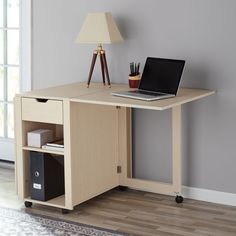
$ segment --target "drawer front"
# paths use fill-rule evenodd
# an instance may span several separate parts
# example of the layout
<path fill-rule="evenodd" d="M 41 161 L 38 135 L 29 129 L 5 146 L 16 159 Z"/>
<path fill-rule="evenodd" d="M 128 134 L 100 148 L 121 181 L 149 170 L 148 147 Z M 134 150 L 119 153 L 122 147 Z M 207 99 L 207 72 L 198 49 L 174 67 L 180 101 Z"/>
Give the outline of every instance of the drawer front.
<path fill-rule="evenodd" d="M 46 123 L 63 124 L 63 105 L 62 101 L 52 100 L 48 99 L 26 98 L 22 98 L 22 120 L 31 121 L 42 122 Z"/>

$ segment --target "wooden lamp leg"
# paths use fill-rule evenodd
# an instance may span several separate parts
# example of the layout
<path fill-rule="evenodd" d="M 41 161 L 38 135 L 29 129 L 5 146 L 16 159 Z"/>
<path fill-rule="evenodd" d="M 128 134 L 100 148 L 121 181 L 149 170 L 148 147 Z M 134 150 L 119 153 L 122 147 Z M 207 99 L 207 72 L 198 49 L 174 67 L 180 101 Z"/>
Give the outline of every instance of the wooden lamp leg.
<path fill-rule="evenodd" d="M 88 78 L 87 87 L 89 87 L 91 80 L 91 79 L 93 72 L 95 64 L 97 57 L 98 52 L 96 50 L 93 54 L 93 56 L 90 69 L 89 76 Z"/>
<path fill-rule="evenodd" d="M 102 53 L 101 52 L 99 56 L 100 56 L 101 69 L 102 73 L 102 77 L 104 86 L 106 85 L 105 79 L 104 66 L 102 57 Z"/>
<path fill-rule="evenodd" d="M 107 77 L 107 81 L 110 88 L 111 86 L 110 79 L 108 69 L 106 57 L 105 52 L 105 50 L 103 50 L 101 45 L 99 43 L 98 48 L 98 49 L 94 51 L 92 60 L 89 75 L 87 85 L 87 87 L 89 87 L 91 80 L 94 68 L 96 61 L 98 53 L 99 54 L 101 66 L 102 76 L 103 80 L 103 84 L 106 85 L 105 77 Z"/>
<path fill-rule="evenodd" d="M 109 75 L 107 63 L 106 58 L 105 51 L 101 54 L 103 61 L 103 63 L 106 75 L 109 87 L 111 87 Z"/>

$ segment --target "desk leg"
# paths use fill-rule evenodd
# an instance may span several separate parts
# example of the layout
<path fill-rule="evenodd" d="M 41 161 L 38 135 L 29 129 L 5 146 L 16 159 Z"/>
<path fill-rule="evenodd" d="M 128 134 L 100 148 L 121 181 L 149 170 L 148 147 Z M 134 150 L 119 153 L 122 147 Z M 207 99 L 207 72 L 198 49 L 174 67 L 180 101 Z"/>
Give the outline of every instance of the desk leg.
<path fill-rule="evenodd" d="M 119 156 L 120 164 L 122 167 L 122 171 L 120 175 L 120 185 L 125 186 L 136 189 L 155 193 L 166 194 L 171 194 L 176 193 L 176 202 L 180 204 L 183 200 L 181 193 L 182 184 L 181 159 L 181 105 L 172 108 L 172 154 L 173 162 L 172 174 L 173 178 L 172 183 L 166 183 L 155 181 L 145 180 L 133 178 L 131 170 L 132 163 L 131 161 L 132 151 L 131 153 L 132 144 L 131 140 L 132 136 L 131 127 L 131 109 L 124 110 L 120 109 L 119 114 Z"/>
<path fill-rule="evenodd" d="M 182 181 L 182 177 L 181 164 L 182 166 L 181 159 L 181 105 L 177 106 L 172 108 L 172 145 L 173 171 L 172 175 L 173 177 L 173 181 L 174 191 L 175 191 L 177 195 L 181 195 Z"/>
<path fill-rule="evenodd" d="M 120 185 L 126 186 L 127 182 L 126 182 L 128 178 L 132 178 L 132 126 L 131 121 L 132 117 L 132 108 L 127 108 L 121 107 L 118 111 L 118 156 L 119 164 L 122 168 L 122 170 L 119 176 L 120 179 L 119 182 Z"/>
<path fill-rule="evenodd" d="M 67 209 L 73 209 L 73 205 L 75 205 L 73 201 L 73 193 L 72 191 L 74 186 L 75 186 L 74 182 L 75 180 L 73 174 L 72 168 L 74 165 L 74 160 L 72 157 L 72 152 L 71 147 L 73 147 L 72 145 L 72 141 L 75 142 L 75 141 L 71 139 L 71 105 L 69 100 L 65 100 L 63 103 L 64 109 L 64 118 L 63 116 L 64 122 L 64 143 L 65 147 L 64 156 L 64 160 L 65 180 L 65 205 Z"/>
<path fill-rule="evenodd" d="M 22 118 L 21 109 L 21 98 L 17 96 L 16 96 L 14 100 L 14 105 L 15 119 L 14 117 L 15 125 L 15 133 L 16 147 L 15 145 L 16 151 L 15 170 L 16 191 L 20 200 L 23 200 L 25 196 L 26 187 L 25 186 L 25 178 L 24 165 L 24 161 L 22 149 L 23 144 L 22 139 L 22 121 L 21 116 Z"/>

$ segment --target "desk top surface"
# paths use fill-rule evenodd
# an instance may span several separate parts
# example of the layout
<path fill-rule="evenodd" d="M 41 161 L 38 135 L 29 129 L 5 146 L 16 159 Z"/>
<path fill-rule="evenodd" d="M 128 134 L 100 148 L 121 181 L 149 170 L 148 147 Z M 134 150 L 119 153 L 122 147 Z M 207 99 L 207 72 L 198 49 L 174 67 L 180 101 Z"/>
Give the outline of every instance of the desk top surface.
<path fill-rule="evenodd" d="M 88 89 L 86 83 L 75 83 L 71 84 L 65 85 L 33 91 L 21 94 L 20 96 L 25 97 L 45 98 L 50 99 L 62 100 L 69 99 L 70 101 L 94 104 L 109 105 L 138 108 L 156 110 L 163 110 L 167 109 L 193 101 L 211 95 L 215 93 L 215 91 L 200 89 L 181 88 L 179 89 L 176 97 L 154 101 L 144 101 L 127 98 L 116 97 L 111 95 L 111 92 L 118 91 L 125 91 L 131 89 L 125 84 L 112 84 L 112 87 L 110 88 L 100 83 L 92 83 Z"/>

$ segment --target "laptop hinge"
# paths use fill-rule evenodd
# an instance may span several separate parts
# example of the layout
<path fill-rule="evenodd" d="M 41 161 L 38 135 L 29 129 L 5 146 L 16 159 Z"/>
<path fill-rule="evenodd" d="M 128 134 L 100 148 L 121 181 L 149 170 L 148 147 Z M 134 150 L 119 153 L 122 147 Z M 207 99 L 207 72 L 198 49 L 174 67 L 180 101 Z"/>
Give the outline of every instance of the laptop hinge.
<path fill-rule="evenodd" d="M 165 93 L 156 91 L 147 90 L 141 89 L 137 89 L 140 91 L 149 92 L 150 93 L 163 94 L 169 95 L 169 93 Z M 172 94 L 171 93 L 171 95 L 172 95 Z"/>

